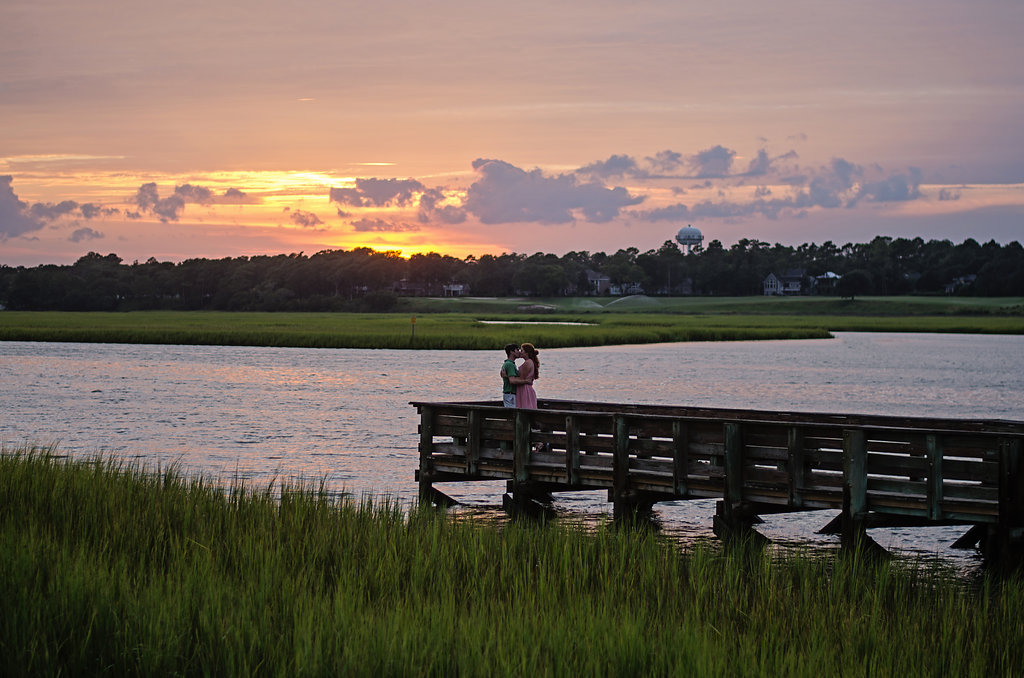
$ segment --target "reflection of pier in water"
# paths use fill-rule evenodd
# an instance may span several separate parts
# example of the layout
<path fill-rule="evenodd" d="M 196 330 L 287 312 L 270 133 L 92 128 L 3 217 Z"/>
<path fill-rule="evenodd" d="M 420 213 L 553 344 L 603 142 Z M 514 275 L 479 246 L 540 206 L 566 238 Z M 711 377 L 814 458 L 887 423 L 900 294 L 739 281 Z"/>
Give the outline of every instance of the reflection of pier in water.
<path fill-rule="evenodd" d="M 761 514 L 837 509 L 840 515 L 822 530 L 840 532 L 843 544 L 872 543 L 864 531 L 870 527 L 960 525 L 970 527 L 954 546 L 965 548 L 979 546 L 989 560 L 1019 558 L 1024 547 L 1024 422 L 799 413 L 541 400 L 537 410 L 504 409 L 499 402 L 414 402 L 421 416 L 418 477 L 421 499 L 440 502 L 448 500 L 432 483 L 507 479 L 506 508 L 512 511 L 541 509 L 554 491 L 606 490 L 617 519 L 637 514 L 662 501 L 719 498 L 713 528 L 719 536 L 750 532 Z"/>

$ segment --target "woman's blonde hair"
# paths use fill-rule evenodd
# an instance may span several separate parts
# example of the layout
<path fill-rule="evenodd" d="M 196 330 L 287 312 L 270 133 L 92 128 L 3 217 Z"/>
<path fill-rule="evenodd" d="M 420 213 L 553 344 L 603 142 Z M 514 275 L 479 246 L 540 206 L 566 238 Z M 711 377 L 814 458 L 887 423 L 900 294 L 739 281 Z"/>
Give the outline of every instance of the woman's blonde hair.
<path fill-rule="evenodd" d="M 539 352 L 532 343 L 523 343 L 520 347 L 522 351 L 526 354 L 527 359 L 531 360 L 534 365 L 534 379 L 539 378 L 539 370 L 540 364 L 538 356 Z"/>

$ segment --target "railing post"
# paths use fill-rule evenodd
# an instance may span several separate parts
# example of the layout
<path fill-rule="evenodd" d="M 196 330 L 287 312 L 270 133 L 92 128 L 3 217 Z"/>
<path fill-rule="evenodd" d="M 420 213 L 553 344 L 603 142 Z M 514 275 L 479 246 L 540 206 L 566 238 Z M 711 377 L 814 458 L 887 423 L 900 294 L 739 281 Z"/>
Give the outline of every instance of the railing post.
<path fill-rule="evenodd" d="M 468 436 L 466 454 L 466 474 L 475 476 L 478 472 L 478 467 L 481 448 L 482 443 L 481 438 L 481 420 L 480 411 L 473 409 L 468 412 Z"/>
<path fill-rule="evenodd" d="M 928 459 L 928 478 L 927 491 L 928 517 L 932 520 L 940 520 L 943 516 L 942 504 L 943 498 L 943 469 L 942 465 L 943 447 L 942 441 L 937 434 L 930 434 L 925 437 Z"/>
<path fill-rule="evenodd" d="M 613 418 L 614 446 L 613 453 L 613 512 L 616 518 L 624 518 L 631 508 L 627 499 L 629 468 L 629 451 L 628 446 L 629 442 L 628 421 L 624 415 L 616 414 Z"/>
<path fill-rule="evenodd" d="M 433 466 L 432 457 L 434 450 L 433 436 L 434 420 L 434 411 L 432 407 L 422 404 L 419 408 L 420 413 L 419 470 L 418 474 L 419 484 L 419 496 L 422 501 L 431 501 Z"/>
<path fill-rule="evenodd" d="M 572 415 L 567 415 L 565 419 L 566 441 L 566 467 L 567 479 L 570 486 L 579 485 L 580 449 L 579 426 L 576 417 Z"/>
<path fill-rule="evenodd" d="M 725 450 L 724 469 L 725 474 L 724 493 L 724 500 L 729 508 L 736 506 L 742 501 L 743 487 L 743 461 L 742 432 L 740 424 L 735 422 L 726 422 L 724 426 L 724 446 Z"/>
<path fill-rule="evenodd" d="M 806 484 L 805 480 L 806 476 L 804 432 L 799 426 L 791 426 L 788 432 L 788 461 L 789 483 L 789 500 L 790 506 L 799 508 L 803 506 L 803 493 Z"/>
<path fill-rule="evenodd" d="M 1024 557 L 1024 460 L 1021 459 L 1022 447 L 1020 438 L 1000 438 L 999 443 L 999 512 L 994 543 L 989 547 L 995 551 L 987 555 L 1000 565 L 1019 564 Z"/>
<path fill-rule="evenodd" d="M 680 496 L 686 496 L 688 492 L 688 468 L 689 464 L 688 431 L 686 424 L 679 419 L 672 422 L 673 442 L 673 491 Z"/>
<path fill-rule="evenodd" d="M 515 414 L 515 428 L 513 450 L 513 472 L 515 485 L 528 481 L 528 467 L 531 449 L 530 440 L 531 421 L 526 411 L 518 409 Z"/>
<path fill-rule="evenodd" d="M 744 524 L 739 518 L 737 510 L 742 497 L 742 442 L 739 424 L 727 421 L 723 426 L 723 468 L 724 474 L 723 499 L 716 504 L 716 513 L 713 518 L 713 530 L 721 539 L 727 539 L 741 532 Z"/>
<path fill-rule="evenodd" d="M 867 453 L 866 436 L 863 430 L 843 430 L 843 455 L 844 459 L 842 540 L 848 545 L 852 545 L 866 536 L 864 521 L 867 508 Z"/>

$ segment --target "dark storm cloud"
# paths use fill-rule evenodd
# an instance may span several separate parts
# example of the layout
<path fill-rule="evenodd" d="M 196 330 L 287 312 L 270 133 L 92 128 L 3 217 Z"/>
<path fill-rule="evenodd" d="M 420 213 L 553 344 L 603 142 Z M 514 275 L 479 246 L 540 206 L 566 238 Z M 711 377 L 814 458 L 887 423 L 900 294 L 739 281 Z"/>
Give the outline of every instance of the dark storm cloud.
<path fill-rule="evenodd" d="M 203 205 L 210 205 L 213 201 L 213 193 L 209 188 L 187 184 L 175 187 L 174 195 L 181 197 L 186 203 L 195 203 Z"/>
<path fill-rule="evenodd" d="M 359 232 L 401 232 L 420 231 L 420 226 L 413 224 L 388 222 L 382 219 L 361 219 L 352 223 L 353 230 Z"/>
<path fill-rule="evenodd" d="M 636 161 L 632 158 L 626 155 L 612 155 L 608 160 L 595 162 L 591 164 L 578 169 L 576 173 L 592 176 L 603 179 L 612 177 L 635 176 L 640 172 Z"/>
<path fill-rule="evenodd" d="M 664 174 L 676 172 L 685 164 L 685 159 L 681 153 L 669 150 L 657 152 L 654 157 L 650 156 L 645 159 L 654 172 Z"/>
<path fill-rule="evenodd" d="M 66 200 L 56 204 L 48 203 L 35 203 L 29 209 L 29 214 L 34 218 L 46 221 L 53 221 L 61 217 L 71 214 L 78 213 L 79 204 L 74 201 Z"/>
<path fill-rule="evenodd" d="M 575 221 L 577 212 L 588 222 L 606 222 L 617 217 L 623 207 L 639 204 L 643 200 L 643 196 L 633 196 L 623 187 L 608 188 L 597 181 L 581 183 L 571 174 L 548 176 L 539 169 L 526 171 L 500 160 L 478 159 L 472 163 L 480 178 L 468 188 L 464 209 L 485 224 L 528 223 L 560 224 Z"/>
<path fill-rule="evenodd" d="M 790 151 L 780 156 L 771 157 L 766 150 L 762 148 L 750 162 L 748 168 L 744 176 L 763 176 L 773 172 L 776 164 L 780 161 L 796 159 L 798 157 L 796 151 Z"/>
<path fill-rule="evenodd" d="M 679 203 L 656 209 L 636 212 L 631 215 L 647 221 L 676 221 L 705 218 L 734 218 L 758 215 L 773 219 L 785 212 L 798 215 L 812 208 L 834 209 L 855 207 L 859 202 L 893 202 L 914 200 L 921 197 L 920 187 L 921 175 L 919 170 L 912 168 L 906 173 L 897 173 L 869 182 L 862 181 L 866 171 L 863 167 L 838 157 L 827 166 L 806 174 L 787 177 L 784 182 L 791 187 L 793 192 L 789 196 L 777 197 L 765 185 L 754 189 L 753 200 L 741 202 L 725 200 L 720 202 L 704 201 L 690 205 Z"/>
<path fill-rule="evenodd" d="M 48 223 L 67 217 L 91 219 L 100 216 L 107 216 L 120 213 L 117 209 L 103 207 L 92 203 L 80 204 L 72 200 L 65 200 L 58 203 L 36 203 L 29 205 L 17 197 L 13 189 L 13 177 L 0 175 L 0 240 L 21 235 L 41 229 Z"/>
<path fill-rule="evenodd" d="M 729 175 L 736 152 L 721 145 L 717 145 L 691 156 L 689 163 L 694 170 L 697 178 L 721 178 Z"/>
<path fill-rule="evenodd" d="M 185 205 L 185 198 L 177 194 L 161 199 L 155 182 L 150 182 L 140 186 L 133 199 L 133 203 L 138 207 L 141 213 L 151 213 L 157 216 L 162 222 L 177 221 Z"/>
<path fill-rule="evenodd" d="M 254 204 L 259 202 L 259 198 L 251 197 L 246 193 L 236 188 L 228 188 L 221 197 L 216 198 L 217 204 Z"/>
<path fill-rule="evenodd" d="M 314 228 L 323 225 L 322 221 L 316 214 L 300 210 L 296 210 L 291 212 L 289 219 L 296 225 L 307 228 Z"/>
<path fill-rule="evenodd" d="M 27 213 L 28 205 L 17 197 L 12 187 L 13 177 L 9 175 L 0 176 L 0 240 L 5 240 L 10 237 L 16 237 L 42 228 L 44 224 L 40 219 L 31 217 Z"/>
<path fill-rule="evenodd" d="M 103 233 L 94 230 L 88 227 L 75 230 L 69 237 L 68 240 L 75 243 L 96 239 L 100 239 L 104 237 Z"/>
<path fill-rule="evenodd" d="M 155 215 L 163 222 L 178 221 L 187 204 L 198 204 L 206 206 L 217 204 L 252 204 L 259 201 L 236 188 L 229 188 L 219 197 L 209 188 L 185 183 L 175 187 L 173 194 L 165 198 L 160 197 L 158 188 L 155 182 L 150 182 L 140 186 L 131 202 L 139 208 L 139 212 L 126 214 L 130 218 L 140 218 L 142 214 L 147 213 Z"/>
<path fill-rule="evenodd" d="M 80 204 L 80 211 L 83 217 L 88 220 L 102 216 L 112 216 L 120 214 L 120 210 L 116 208 L 109 208 L 91 203 Z"/>
<path fill-rule="evenodd" d="M 356 188 L 330 188 L 330 200 L 339 204 L 360 207 L 381 207 L 389 205 L 402 206 L 408 205 L 413 199 L 414 194 L 425 190 L 425 186 L 415 179 L 393 179 L 361 178 L 356 180 Z"/>
<path fill-rule="evenodd" d="M 431 189 L 424 192 L 420 197 L 418 218 L 420 222 L 425 223 L 438 222 L 448 224 L 456 224 L 463 223 L 466 219 L 466 211 L 462 206 L 448 205 L 439 205 L 446 199 L 441 189 Z"/>
<path fill-rule="evenodd" d="M 910 201 L 921 197 L 920 186 L 922 174 L 919 168 L 910 168 L 907 174 L 897 174 L 875 182 L 863 184 L 852 204 L 862 199 L 872 202 Z"/>
<path fill-rule="evenodd" d="M 644 158 L 641 162 L 627 155 L 613 155 L 606 160 L 595 162 L 575 170 L 577 174 L 605 180 L 614 177 L 630 177 L 636 179 L 679 178 L 718 179 L 734 177 L 738 178 L 767 175 L 776 171 L 777 164 L 781 161 L 798 158 L 796 152 L 792 150 L 778 156 L 772 156 L 762 147 L 751 160 L 745 172 L 732 173 L 737 152 L 721 145 L 717 145 L 689 156 L 670 150 L 665 150 Z"/>

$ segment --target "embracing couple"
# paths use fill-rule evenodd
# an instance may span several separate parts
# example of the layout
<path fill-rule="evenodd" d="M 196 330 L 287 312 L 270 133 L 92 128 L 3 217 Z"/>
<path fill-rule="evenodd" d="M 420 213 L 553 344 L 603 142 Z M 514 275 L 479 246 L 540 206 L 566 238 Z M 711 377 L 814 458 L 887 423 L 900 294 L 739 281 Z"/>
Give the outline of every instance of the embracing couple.
<path fill-rule="evenodd" d="M 506 358 L 501 368 L 500 372 L 503 382 L 503 403 L 505 407 L 537 408 L 537 396 L 532 384 L 539 376 L 539 361 L 537 349 L 530 343 L 517 344 L 512 343 L 505 346 Z M 517 366 L 515 360 L 522 358 L 524 362 Z"/>

